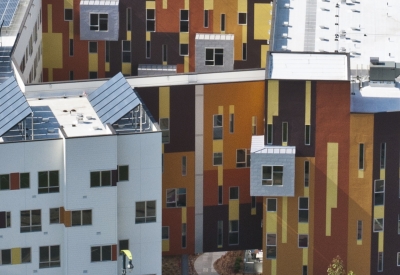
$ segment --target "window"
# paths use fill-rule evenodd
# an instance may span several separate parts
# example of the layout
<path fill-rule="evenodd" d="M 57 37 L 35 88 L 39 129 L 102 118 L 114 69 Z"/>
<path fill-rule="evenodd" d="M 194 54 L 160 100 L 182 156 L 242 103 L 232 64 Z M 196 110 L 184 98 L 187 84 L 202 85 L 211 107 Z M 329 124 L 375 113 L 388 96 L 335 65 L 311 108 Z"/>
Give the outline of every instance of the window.
<path fill-rule="evenodd" d="M 0 229 L 3 228 L 7 228 L 11 227 L 11 212 L 2 211 L 1 213 L 0 211 Z"/>
<path fill-rule="evenodd" d="M 90 173 L 90 187 L 111 186 L 111 171 L 95 171 Z"/>
<path fill-rule="evenodd" d="M 219 166 L 223 164 L 223 153 L 221 152 L 216 152 L 218 153 L 213 153 L 213 165 L 215 166 Z"/>
<path fill-rule="evenodd" d="M 239 243 L 239 221 L 237 220 L 231 220 L 233 221 L 229 221 L 229 245 L 238 245 Z"/>
<path fill-rule="evenodd" d="M 360 167 L 357 169 L 361 170 L 364 170 L 364 145 L 365 144 L 361 143 L 359 145 L 359 163 L 358 167 Z"/>
<path fill-rule="evenodd" d="M 397 252 L 397 266 L 400 266 L 400 252 Z"/>
<path fill-rule="evenodd" d="M 209 12 L 208 10 L 204 10 L 204 28 L 208 28 L 209 26 Z"/>
<path fill-rule="evenodd" d="M 187 246 L 187 225 L 188 224 L 184 223 L 182 225 L 182 248 L 186 248 Z"/>
<path fill-rule="evenodd" d="M 35 44 L 37 41 L 37 40 L 38 34 L 37 36 L 38 30 L 38 25 L 36 21 L 35 24 L 33 31 L 33 37 Z"/>
<path fill-rule="evenodd" d="M 308 275 L 308 266 L 307 265 L 303 265 L 302 271 L 302 275 Z"/>
<path fill-rule="evenodd" d="M 246 25 L 247 23 L 247 13 L 238 13 L 238 24 L 241 25 Z"/>
<path fill-rule="evenodd" d="M 166 206 L 169 207 L 186 207 L 186 188 L 173 188 L 171 189 L 167 189 L 166 192 L 167 196 L 166 199 Z"/>
<path fill-rule="evenodd" d="M 54 246 L 48 246 L 40 247 L 40 255 L 39 268 L 43 268 L 60 267 L 60 248 L 59 244 Z"/>
<path fill-rule="evenodd" d="M 242 60 L 245 60 L 243 61 L 247 60 L 247 43 L 242 43 Z"/>
<path fill-rule="evenodd" d="M 155 32 L 155 10 L 153 9 L 147 9 L 146 12 L 146 31 L 149 32 Z"/>
<path fill-rule="evenodd" d="M 146 57 L 147 59 L 151 58 L 151 41 L 146 41 Z"/>
<path fill-rule="evenodd" d="M 188 44 L 180 44 L 180 55 L 183 56 L 187 56 L 189 51 Z"/>
<path fill-rule="evenodd" d="M 299 234 L 298 237 L 298 247 L 301 248 L 307 248 L 308 246 L 308 235 L 304 234 Z"/>
<path fill-rule="evenodd" d="M 71 225 L 73 226 L 77 226 L 92 225 L 92 210 L 80 210 L 76 211 L 72 211 L 71 216 Z"/>
<path fill-rule="evenodd" d="M 129 240 L 120 240 L 119 243 L 119 251 L 124 250 L 129 250 Z M 120 255 L 122 254 L 120 251 Z"/>
<path fill-rule="evenodd" d="M 162 60 L 163 62 L 167 62 L 167 48 L 168 48 L 166 44 L 163 44 L 162 47 Z"/>
<path fill-rule="evenodd" d="M 11 249 L 5 249 L 0 251 L 1 253 L 1 264 L 4 265 L 11 264 Z"/>
<path fill-rule="evenodd" d="M 268 198 L 266 199 L 267 201 L 267 212 L 276 212 L 277 210 L 277 199 L 275 198 Z"/>
<path fill-rule="evenodd" d="M 129 179 L 129 166 L 127 165 L 121 165 L 119 166 L 118 167 L 118 181 L 128 181 Z"/>
<path fill-rule="evenodd" d="M 309 198 L 307 197 L 299 197 L 299 223 L 308 223 L 309 209 Z"/>
<path fill-rule="evenodd" d="M 380 167 L 381 169 L 385 169 L 386 163 L 386 143 L 381 143 L 380 152 Z"/>
<path fill-rule="evenodd" d="M 96 41 L 89 41 L 89 53 L 97 53 L 98 51 L 98 47 L 96 46 L 98 46 Z"/>
<path fill-rule="evenodd" d="M 69 71 L 69 78 L 70 80 L 74 80 L 74 72 L 73 71 Z"/>
<path fill-rule="evenodd" d="M 374 219 L 373 230 L 375 232 L 380 232 L 384 230 L 384 219 L 382 218 L 377 218 L 379 219 Z"/>
<path fill-rule="evenodd" d="M 130 63 L 131 61 L 131 41 L 125 40 L 123 40 L 122 43 L 122 62 L 126 63 Z"/>
<path fill-rule="evenodd" d="M 135 224 L 144 223 L 156 222 L 156 201 L 142 201 L 140 202 L 136 202 L 136 215 Z"/>
<path fill-rule="evenodd" d="M 221 185 L 219 186 L 218 187 L 218 204 L 221 205 L 223 204 L 223 186 Z"/>
<path fill-rule="evenodd" d="M 223 138 L 223 116 L 221 115 L 213 115 L 213 140 L 219 140 Z"/>
<path fill-rule="evenodd" d="M 21 248 L 21 263 L 31 263 L 31 248 Z"/>
<path fill-rule="evenodd" d="M 229 131 L 230 133 L 234 133 L 234 114 L 230 114 L 229 117 Z"/>
<path fill-rule="evenodd" d="M 400 213 L 398 216 L 398 233 L 400 236 Z"/>
<path fill-rule="evenodd" d="M 74 54 L 74 41 L 73 39 L 69 39 L 69 56 L 73 56 Z"/>
<path fill-rule="evenodd" d="M 272 144 L 273 142 L 273 125 L 271 124 L 267 124 L 267 144 Z"/>
<path fill-rule="evenodd" d="M 170 143 L 170 133 L 169 126 L 170 128 L 169 122 L 169 118 L 160 118 L 159 121 L 160 128 L 162 132 L 162 143 Z"/>
<path fill-rule="evenodd" d="M 97 72 L 90 71 L 89 74 L 89 79 L 97 79 Z"/>
<path fill-rule="evenodd" d="M 385 187 L 385 181 L 383 180 L 375 180 L 374 183 L 374 204 L 375 206 L 380 205 L 384 205 Z"/>
<path fill-rule="evenodd" d="M 186 156 L 182 156 L 181 163 L 182 176 L 186 176 L 187 174 L 187 158 Z"/>
<path fill-rule="evenodd" d="M 358 220 L 357 223 L 357 240 L 362 240 L 363 222 L 360 220 Z"/>
<path fill-rule="evenodd" d="M 91 262 L 110 261 L 112 260 L 112 246 L 110 245 L 107 245 L 103 246 L 95 246 L 91 247 Z"/>
<path fill-rule="evenodd" d="M 225 14 L 221 14 L 220 25 L 221 32 L 224 32 L 225 30 Z"/>
<path fill-rule="evenodd" d="M 180 32 L 189 32 L 189 11 L 187 10 L 180 10 Z"/>
<path fill-rule="evenodd" d="M 222 247 L 223 245 L 223 221 L 221 220 L 219 220 L 217 226 L 217 245 L 218 247 Z"/>
<path fill-rule="evenodd" d="M 252 196 L 251 199 L 251 208 L 256 208 L 256 196 Z"/>
<path fill-rule="evenodd" d="M 205 65 L 210 66 L 218 65 L 221 66 L 223 65 L 223 49 L 221 48 L 206 48 L 206 58 Z"/>
<path fill-rule="evenodd" d="M 262 185 L 270 185 L 268 186 L 275 185 L 282 185 L 283 177 L 283 166 L 262 166 Z"/>
<path fill-rule="evenodd" d="M 288 124 L 287 122 L 283 122 L 282 125 L 282 142 L 286 142 L 287 144 L 288 140 Z"/>
<path fill-rule="evenodd" d="M 383 252 L 378 252 L 378 264 L 377 269 L 378 267 L 378 272 L 382 272 L 383 270 Z"/>
<path fill-rule="evenodd" d="M 34 232 L 41 231 L 41 210 L 39 209 L 37 210 L 25 210 L 20 212 L 20 219 L 21 223 L 20 230 L 21 233 L 30 232 Z"/>
<path fill-rule="evenodd" d="M 309 125 L 305 125 L 305 145 L 310 145 L 311 133 L 311 126 Z"/>
<path fill-rule="evenodd" d="M 237 168 L 248 167 L 249 161 L 246 159 L 250 156 L 247 153 L 247 149 L 237 149 L 236 152 L 236 166 Z"/>
<path fill-rule="evenodd" d="M 31 56 L 33 52 L 33 41 L 32 36 L 30 36 L 29 45 L 29 55 Z"/>
<path fill-rule="evenodd" d="M 24 55 L 21 61 L 20 68 L 21 72 L 23 73 L 25 69 L 25 55 Z"/>
<path fill-rule="evenodd" d="M 64 20 L 67 21 L 72 21 L 73 19 L 73 10 L 71 9 L 64 9 Z"/>
<path fill-rule="evenodd" d="M 108 14 L 103 14 L 91 13 L 90 16 L 90 30 L 95 31 L 108 31 Z"/>
<path fill-rule="evenodd" d="M 127 31 L 131 31 L 131 8 L 127 8 L 126 11 L 126 25 Z"/>
<path fill-rule="evenodd" d="M 0 175 L 0 190 L 10 190 L 10 178 L 9 174 L 4 174 Z"/>
<path fill-rule="evenodd" d="M 266 251 L 267 249 L 266 258 L 269 259 L 276 259 L 277 253 L 276 238 L 276 234 L 267 234 L 267 238 Z"/>
<path fill-rule="evenodd" d="M 231 200 L 235 200 L 239 199 L 239 187 L 230 187 L 229 198 Z"/>
<path fill-rule="evenodd" d="M 310 165 L 309 161 L 305 161 L 304 164 L 304 185 L 305 187 L 309 187 L 310 171 Z"/>
<path fill-rule="evenodd" d="M 105 62 L 110 62 L 110 41 L 105 41 Z"/>
<path fill-rule="evenodd" d="M 38 180 L 39 184 L 38 191 L 39 194 L 48 193 L 52 193 L 59 192 L 59 171 L 41 171 L 43 172 L 38 172 Z"/>
<path fill-rule="evenodd" d="M 52 224 L 59 224 L 60 222 L 60 209 L 58 208 L 50 208 L 49 213 L 49 223 Z"/>
<path fill-rule="evenodd" d="M 169 226 L 162 226 L 162 239 L 165 240 L 169 240 Z"/>

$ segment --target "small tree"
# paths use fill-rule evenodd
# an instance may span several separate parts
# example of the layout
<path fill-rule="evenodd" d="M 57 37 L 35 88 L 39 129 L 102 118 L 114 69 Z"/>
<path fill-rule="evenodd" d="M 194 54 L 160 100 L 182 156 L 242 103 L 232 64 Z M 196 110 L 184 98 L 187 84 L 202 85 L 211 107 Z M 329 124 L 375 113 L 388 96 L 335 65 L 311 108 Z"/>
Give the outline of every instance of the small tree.
<path fill-rule="evenodd" d="M 339 255 L 338 255 L 332 260 L 331 264 L 328 266 L 327 273 L 329 275 L 346 275 L 346 271 L 345 270 L 343 264 L 343 262 Z M 353 271 L 349 271 L 349 272 L 347 275 L 355 275 Z"/>
<path fill-rule="evenodd" d="M 234 272 L 237 273 L 239 272 L 241 268 L 241 264 L 242 260 L 240 257 L 237 257 L 234 264 Z"/>

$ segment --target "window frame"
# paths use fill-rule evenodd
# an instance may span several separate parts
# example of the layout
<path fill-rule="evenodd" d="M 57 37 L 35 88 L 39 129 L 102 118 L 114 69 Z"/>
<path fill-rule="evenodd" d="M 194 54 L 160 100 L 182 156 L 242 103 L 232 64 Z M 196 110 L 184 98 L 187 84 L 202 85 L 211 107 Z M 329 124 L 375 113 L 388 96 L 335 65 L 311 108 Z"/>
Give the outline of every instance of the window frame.
<path fill-rule="evenodd" d="M 311 145 L 311 125 L 305 125 L 305 141 L 304 141 L 307 146 Z"/>
<path fill-rule="evenodd" d="M 364 166 L 365 162 L 364 160 L 365 152 L 365 144 L 363 143 L 359 143 L 359 152 L 358 157 L 359 155 L 358 162 L 358 170 L 364 170 Z"/>
<path fill-rule="evenodd" d="M 203 17 L 203 27 L 205 28 L 209 28 L 209 10 L 204 10 Z"/>
<path fill-rule="evenodd" d="M 122 239 L 124 240 L 119 240 L 118 243 L 118 250 L 120 255 L 124 254 L 120 252 L 122 251 L 120 250 L 129 250 L 129 239 Z M 124 243 L 125 241 L 126 243 L 126 244 Z M 123 246 L 122 244 L 123 242 Z"/>
<path fill-rule="evenodd" d="M 61 249 L 60 245 L 53 245 L 51 246 L 43 246 L 39 247 L 39 269 L 46 268 L 60 267 L 61 265 Z M 42 247 L 43 249 L 47 248 L 48 250 L 48 261 L 42 260 L 42 253 L 41 251 Z M 58 247 L 58 261 L 57 259 L 57 255 L 55 258 L 56 260 L 53 260 L 52 257 L 53 252 L 52 249 Z M 48 264 L 48 266 L 44 266 L 44 264 Z M 57 264 L 58 262 L 58 266 Z"/>
<path fill-rule="evenodd" d="M 81 210 L 72 210 L 71 213 L 71 227 L 83 226 L 87 226 L 92 225 L 93 221 L 93 218 L 92 209 L 85 209 Z M 90 213 L 90 219 L 89 224 L 84 218 L 84 212 Z M 74 220 L 74 214 L 79 214 L 79 221 L 77 224 Z M 87 215 L 86 218 L 88 217 Z"/>
<path fill-rule="evenodd" d="M 61 192 L 60 191 L 60 174 L 58 170 L 53 170 L 49 171 L 38 171 L 38 194 L 57 193 Z M 40 186 L 41 184 L 41 180 L 40 173 L 47 173 L 47 186 Z M 54 181 L 52 184 L 51 180 L 51 176 L 50 176 L 52 172 L 56 172 L 57 176 L 57 185 L 54 185 Z M 47 193 L 46 191 L 47 189 Z"/>
<path fill-rule="evenodd" d="M 266 259 L 276 259 L 277 257 L 277 234 L 275 233 L 267 233 L 266 240 L 266 256 L 265 254 Z M 274 250 L 274 255 L 270 256 L 269 255 L 269 251 L 268 253 L 269 248 L 267 247 L 269 247 Z M 271 241 L 273 240 L 275 241 L 271 243 L 268 242 Z M 271 236 L 269 239 L 269 235 Z"/>
<path fill-rule="evenodd" d="M 169 240 L 170 238 L 170 227 L 168 226 L 162 226 L 162 240 Z M 167 236 L 168 237 L 165 237 L 165 233 L 164 230 L 166 230 Z"/>
<path fill-rule="evenodd" d="M 213 155 L 213 166 L 223 166 L 223 152 L 214 152 Z M 220 158 L 220 162 L 219 160 Z"/>
<path fill-rule="evenodd" d="M 233 186 L 229 187 L 229 200 L 239 200 L 240 193 L 239 193 L 240 191 L 239 186 Z M 235 193 L 234 190 L 237 190 Z"/>
<path fill-rule="evenodd" d="M 228 241 L 228 245 L 239 245 L 239 220 L 229 220 L 229 224 Z M 236 242 L 231 242 L 231 238 L 232 236 L 236 236 L 237 240 Z M 235 222 L 236 226 L 233 226 Z"/>
<path fill-rule="evenodd" d="M 226 14 L 222 13 L 221 12 L 220 19 L 220 30 L 221 32 L 225 32 L 226 30 Z"/>
<path fill-rule="evenodd" d="M 156 14 L 155 9 L 146 9 L 146 32 L 156 32 Z M 149 18 L 149 14 L 147 13 L 150 11 L 152 11 L 154 16 L 152 17 L 154 18 Z M 152 26 L 153 24 L 153 30 L 149 29 L 149 26 L 150 22 Z"/>
<path fill-rule="evenodd" d="M 374 206 L 378 206 L 383 205 L 384 207 L 385 203 L 385 180 L 378 179 L 380 180 L 374 180 Z M 377 191 L 377 182 L 383 182 L 382 187 L 383 185 L 383 190 Z M 377 203 L 377 198 L 382 198 L 380 199 Z M 382 202 L 379 201 L 382 200 Z"/>
<path fill-rule="evenodd" d="M 384 262 L 384 256 L 383 252 L 378 252 L 377 257 L 378 255 L 377 271 L 379 272 L 383 272 Z M 380 262 L 381 260 L 381 264 Z"/>
<path fill-rule="evenodd" d="M 112 187 L 112 171 L 110 170 L 100 170 L 98 171 L 90 171 L 90 188 L 105 187 Z M 103 175 L 101 174 L 109 172 L 108 173 L 110 174 L 109 180 L 109 184 L 103 185 Z M 93 180 L 92 175 L 96 174 L 94 173 L 99 173 L 99 185 L 93 185 Z"/>
<path fill-rule="evenodd" d="M 181 168 L 182 176 L 187 176 L 187 156 L 182 156 L 181 159 Z"/>
<path fill-rule="evenodd" d="M 108 22 L 109 18 L 108 17 L 108 13 L 102 13 L 93 12 L 89 13 L 89 29 L 90 31 L 103 32 L 108 32 L 109 30 Z M 102 26 L 103 21 L 106 21 L 107 24 L 106 25 L 107 29 L 102 29 L 103 24 Z M 95 15 L 97 15 L 97 20 L 91 17 Z M 107 17 L 105 18 L 100 18 L 105 15 Z M 93 21 L 97 21 L 97 24 L 91 24 L 96 22 Z"/>
<path fill-rule="evenodd" d="M 60 224 L 60 209 L 59 207 L 57 208 L 50 208 L 49 211 L 49 224 Z M 57 218 L 52 218 L 52 212 L 54 212 L 57 211 L 58 213 Z M 57 221 L 54 221 L 55 220 Z"/>
<path fill-rule="evenodd" d="M 205 66 L 224 66 L 224 48 L 216 48 L 206 47 L 205 50 L 206 50 L 205 57 Z M 218 58 L 218 61 L 217 58 L 217 57 L 222 56 L 222 58 L 221 60 Z M 208 59 L 208 56 L 212 56 L 212 59 Z M 219 64 L 220 62 L 221 61 L 223 62 L 220 64 Z M 211 52 L 211 54 L 209 53 L 207 52 Z M 217 65 L 217 60 L 218 62 L 218 64 Z"/>
<path fill-rule="evenodd" d="M 189 44 L 185 43 L 183 44 L 179 44 L 179 55 L 182 56 L 188 56 L 189 54 Z M 183 47 L 185 47 L 186 45 L 186 50 L 183 49 Z"/>
<path fill-rule="evenodd" d="M 131 63 L 131 41 L 129 40 L 122 40 L 121 45 L 122 54 L 121 58 L 122 63 Z M 126 46 L 128 46 L 128 50 L 127 51 Z M 129 52 L 129 56 L 128 54 Z"/>
<path fill-rule="evenodd" d="M 64 21 L 73 21 L 73 9 L 71 9 L 65 8 L 64 11 Z M 66 13 L 68 12 L 72 13 L 70 14 Z M 68 14 L 68 19 L 67 17 Z"/>
<path fill-rule="evenodd" d="M 373 221 L 373 232 L 383 232 L 384 230 L 384 218 L 374 218 Z M 380 224 L 380 228 L 377 228 L 377 226 L 379 226 Z M 381 220 L 382 222 L 379 221 Z"/>
<path fill-rule="evenodd" d="M 222 247 L 223 245 L 223 220 L 218 220 L 217 223 L 217 247 Z"/>
<path fill-rule="evenodd" d="M 129 165 L 119 165 L 117 166 L 118 176 L 118 182 L 127 181 L 129 181 Z M 121 169 L 127 169 L 126 174 L 127 177 L 126 178 L 121 176 L 122 172 L 121 174 Z"/>
<path fill-rule="evenodd" d="M 267 198 L 266 201 L 266 211 L 269 212 L 277 212 L 278 205 L 277 204 L 277 198 Z M 273 201 L 273 205 L 272 203 Z"/>
<path fill-rule="evenodd" d="M 185 9 L 180 9 L 179 16 L 180 21 L 179 28 L 179 32 L 182 33 L 188 33 L 190 28 L 189 21 L 190 16 L 189 14 L 189 10 Z M 187 19 L 182 19 L 182 12 L 186 12 L 185 11 L 187 12 Z M 186 23 L 187 21 L 187 25 L 186 27 Z"/>
<path fill-rule="evenodd" d="M 310 179 L 310 162 L 309 160 L 305 160 L 304 163 L 304 187 L 309 187 Z"/>
<path fill-rule="evenodd" d="M 288 131 L 289 131 L 288 126 L 288 122 L 282 122 L 282 143 L 288 143 L 288 134 L 289 136 Z"/>
<path fill-rule="evenodd" d="M 309 223 L 309 197 L 299 197 L 298 200 L 298 223 Z M 301 201 L 303 200 L 306 199 L 307 201 L 307 208 L 304 208 L 302 205 Z M 307 218 L 302 217 L 301 213 L 305 213 L 307 214 Z"/>
<path fill-rule="evenodd" d="M 213 140 L 223 140 L 223 115 L 221 114 L 214 114 L 213 117 Z"/>
<path fill-rule="evenodd" d="M 1 264 L 0 266 L 3 265 L 11 265 L 12 263 L 12 256 L 11 249 L 1 249 L 0 252 L 1 252 L 0 254 L 2 258 L 0 260 Z M 4 258 L 3 258 L 5 254 L 6 252 L 8 255 L 7 260 L 8 260 L 5 264 L 4 262 Z"/>
<path fill-rule="evenodd" d="M 247 25 L 247 13 L 242 12 L 238 12 L 238 25 Z M 241 17 L 241 15 L 245 15 L 244 16 L 244 22 L 242 21 L 241 23 L 241 19 L 243 20 Z"/>
<path fill-rule="evenodd" d="M 0 177 L 0 191 L 9 190 L 11 190 L 11 179 L 10 174 L 1 174 Z M 8 179 L 4 181 L 6 183 L 3 183 L 3 179 L 3 178 L 7 178 Z"/>
<path fill-rule="evenodd" d="M 187 223 L 182 223 L 181 228 L 182 237 L 181 240 L 181 247 L 184 249 L 188 248 L 187 247 Z"/>
<path fill-rule="evenodd" d="M 167 189 L 166 190 L 166 207 L 169 208 L 177 208 L 186 207 L 187 205 L 187 189 L 185 188 L 169 188 Z M 173 196 L 170 195 L 173 194 Z M 183 200 L 181 199 L 184 198 Z"/>
<path fill-rule="evenodd" d="M 98 52 L 98 45 L 97 41 L 88 41 L 88 50 L 89 54 L 97 54 Z"/>
<path fill-rule="evenodd" d="M 156 200 L 151 200 L 147 201 L 136 201 L 135 206 L 135 224 L 141 224 L 148 223 L 152 223 L 157 221 L 157 205 Z M 144 203 L 144 216 L 142 217 L 138 217 L 138 203 Z M 148 214 L 149 210 L 147 209 L 149 208 L 148 205 L 150 203 L 154 203 L 154 215 L 152 215 Z"/>
<path fill-rule="evenodd" d="M 101 245 L 99 246 L 91 246 L 91 263 L 100 262 L 107 262 L 112 261 L 112 245 Z M 103 259 L 103 252 L 105 248 L 109 248 L 110 250 L 110 257 L 106 259 Z M 100 254 L 99 256 L 99 260 L 95 259 L 94 261 L 93 258 L 94 249 L 99 249 Z"/>
<path fill-rule="evenodd" d="M 309 242 L 309 235 L 307 234 L 298 234 L 298 248 L 308 248 Z M 301 244 L 301 237 L 306 237 L 307 242 L 306 246 L 302 245 Z"/>
<path fill-rule="evenodd" d="M 170 142 L 170 119 L 168 118 L 159 118 L 159 123 L 160 129 L 162 133 L 162 143 L 165 144 L 169 144 Z M 165 120 L 167 121 L 167 125 L 164 123 L 161 122 Z M 166 125 L 169 128 L 165 128 Z"/>
<path fill-rule="evenodd" d="M 247 150 L 249 149 L 241 148 L 240 149 L 236 149 L 236 168 L 247 168 L 248 166 L 247 155 L 248 157 Z M 242 151 L 244 156 L 244 160 L 238 160 L 239 156 L 239 151 Z"/>
<path fill-rule="evenodd" d="M 283 179 L 284 174 L 283 170 L 284 166 L 282 165 L 262 165 L 261 168 L 261 173 L 262 185 L 265 186 L 283 186 Z M 272 176 L 269 178 L 264 178 L 264 173 L 265 175 L 264 168 L 270 168 L 271 170 L 270 175 Z M 275 184 L 275 176 L 276 178 L 278 174 L 282 174 L 281 179 L 281 184 Z M 282 171 L 275 171 L 275 167 L 282 167 Z M 271 184 L 267 184 L 270 180 Z M 276 180 L 277 182 L 279 179 Z"/>
<path fill-rule="evenodd" d="M 32 252 L 31 247 L 24 247 L 22 248 L 21 249 L 21 264 L 31 263 L 32 261 Z M 29 251 L 29 255 L 25 255 L 25 258 L 24 255 L 23 249 L 24 251 L 25 249 L 25 254 L 27 254 L 26 252 Z M 29 257 L 29 261 L 26 259 L 24 259 L 28 257 L 27 256 Z"/>
<path fill-rule="evenodd" d="M 34 209 L 30 210 L 20 210 L 20 233 L 26 233 L 37 232 L 41 232 L 42 230 L 42 224 L 41 213 L 41 209 Z M 33 214 L 32 216 L 33 211 L 39 211 L 39 223 L 37 224 L 33 224 Z M 28 212 L 29 216 L 29 225 L 24 225 L 23 227 L 22 223 L 24 222 L 22 216 L 23 218 L 23 212 Z M 38 213 L 34 214 L 37 215 L 37 214 Z"/>
<path fill-rule="evenodd" d="M 363 232 L 363 221 L 361 220 L 357 220 L 357 239 L 355 240 L 360 241 L 362 240 Z"/>
<path fill-rule="evenodd" d="M 229 133 L 232 133 L 230 134 L 234 133 L 234 113 L 230 113 L 229 116 Z"/>

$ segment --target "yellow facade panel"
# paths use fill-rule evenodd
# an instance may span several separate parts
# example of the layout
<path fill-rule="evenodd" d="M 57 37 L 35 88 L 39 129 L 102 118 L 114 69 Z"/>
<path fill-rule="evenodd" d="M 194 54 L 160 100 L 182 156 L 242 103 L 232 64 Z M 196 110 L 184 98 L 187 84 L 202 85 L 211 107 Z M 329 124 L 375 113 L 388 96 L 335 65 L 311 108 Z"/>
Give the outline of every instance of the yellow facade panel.
<path fill-rule="evenodd" d="M 306 86 L 305 103 L 305 125 L 311 125 L 311 81 L 306 81 Z"/>
<path fill-rule="evenodd" d="M 167 9 L 168 5 L 168 0 L 163 0 L 162 3 L 162 7 L 163 9 Z"/>
<path fill-rule="evenodd" d="M 224 115 L 223 114 L 223 106 L 218 106 L 218 114 Z"/>
<path fill-rule="evenodd" d="M 275 212 L 267 212 L 266 225 L 266 232 L 269 233 L 277 233 L 277 213 Z"/>
<path fill-rule="evenodd" d="M 11 251 L 11 262 L 13 265 L 17 264 L 21 264 L 21 248 L 12 248 Z"/>
<path fill-rule="evenodd" d="M 73 39 L 74 37 L 74 26 L 73 21 L 69 21 L 69 39 Z"/>
<path fill-rule="evenodd" d="M 162 251 L 165 252 L 169 251 L 170 247 L 169 249 L 170 244 L 169 246 L 169 240 L 162 240 Z"/>
<path fill-rule="evenodd" d="M 125 75 L 131 75 L 131 63 L 122 63 L 122 74 Z"/>
<path fill-rule="evenodd" d="M 303 249 L 302 253 L 303 251 L 303 258 L 302 256 L 303 262 L 302 260 L 303 264 L 303 265 L 307 265 L 308 267 L 308 252 L 309 254 L 308 248 L 303 248 L 302 251 Z"/>
<path fill-rule="evenodd" d="M 146 41 L 151 41 L 151 32 L 146 32 Z"/>
<path fill-rule="evenodd" d="M 111 63 L 107 62 L 105 64 L 105 71 L 108 72 L 110 71 L 110 64 Z"/>
<path fill-rule="evenodd" d="M 303 196 L 305 197 L 309 197 L 309 187 L 304 187 L 304 192 Z"/>
<path fill-rule="evenodd" d="M 72 9 L 73 7 L 73 0 L 64 0 L 64 9 Z"/>
<path fill-rule="evenodd" d="M 234 105 L 229 105 L 229 114 L 234 114 Z"/>
<path fill-rule="evenodd" d="M 384 218 L 384 206 L 382 205 L 378 205 L 380 206 L 374 206 L 374 218 L 376 219 L 380 218 Z"/>
<path fill-rule="evenodd" d="M 182 214 L 181 212 L 181 220 L 182 224 L 185 223 L 187 223 L 187 209 L 186 207 L 182 207 L 181 210 Z"/>
<path fill-rule="evenodd" d="M 184 72 L 187 73 L 189 72 L 189 63 L 190 61 L 189 56 L 184 56 Z"/>
<path fill-rule="evenodd" d="M 271 275 L 276 275 L 277 273 L 277 260 L 275 259 L 273 260 L 271 260 Z"/>
<path fill-rule="evenodd" d="M 385 180 L 385 169 L 380 169 L 380 178 L 381 180 Z"/>
<path fill-rule="evenodd" d="M 47 6 L 47 10 L 48 24 L 48 34 L 52 33 L 52 22 L 53 24 L 52 19 L 52 4 L 48 4 Z"/>
<path fill-rule="evenodd" d="M 214 0 L 204 0 L 204 10 L 213 10 L 214 8 Z"/>
<path fill-rule="evenodd" d="M 238 12 L 241 13 L 247 13 L 247 5 L 248 3 L 247 2 L 249 1 L 245 0 L 238 0 Z"/>
<path fill-rule="evenodd" d="M 170 116 L 170 87 L 159 87 L 159 117 L 162 118 L 169 118 Z"/>
<path fill-rule="evenodd" d="M 43 56 L 43 67 L 46 68 L 63 68 L 63 57 L 62 52 L 63 54 L 62 34 L 60 33 L 43 33 L 43 52 L 47 53 Z"/>
<path fill-rule="evenodd" d="M 309 223 L 298 223 L 298 234 L 309 234 Z"/>
<path fill-rule="evenodd" d="M 270 28 L 269 21 L 271 20 L 271 16 L 270 12 L 271 8 L 271 5 L 264 3 L 255 3 L 254 6 L 254 39 L 257 40 L 268 40 L 270 37 L 269 32 Z"/>
<path fill-rule="evenodd" d="M 247 43 L 247 25 L 242 25 L 242 43 Z"/>
<path fill-rule="evenodd" d="M 127 31 L 127 33 L 126 37 L 128 38 L 125 38 L 129 41 L 131 41 L 131 31 Z"/>
<path fill-rule="evenodd" d="M 278 116 L 279 114 L 279 81 L 277 80 L 269 80 L 268 83 L 268 99 L 267 122 L 268 124 L 272 124 L 273 120 L 273 116 Z"/>
<path fill-rule="evenodd" d="M 364 178 L 364 170 L 358 170 L 358 178 Z"/>
<path fill-rule="evenodd" d="M 269 50 L 269 45 L 261 45 L 261 53 L 260 57 L 261 55 L 260 66 L 261 68 L 265 68 L 266 66 L 267 53 Z"/>
<path fill-rule="evenodd" d="M 189 33 L 185 33 L 181 32 L 179 34 L 179 43 L 182 44 L 189 44 Z"/>
<path fill-rule="evenodd" d="M 98 70 L 98 54 L 96 53 L 89 53 L 89 60 L 88 58 L 89 62 L 89 71 L 97 72 Z"/>
<path fill-rule="evenodd" d="M 338 184 L 338 143 L 327 143 L 327 177 L 326 182 L 327 186 L 326 193 L 326 236 L 331 236 L 331 224 L 332 220 L 331 214 L 332 208 L 337 208 Z"/>
<path fill-rule="evenodd" d="M 256 212 L 256 208 L 251 208 L 251 215 L 256 215 L 257 213 Z"/>
<path fill-rule="evenodd" d="M 213 140 L 213 152 L 223 152 L 223 140 Z"/>
<path fill-rule="evenodd" d="M 384 233 L 382 230 L 380 233 L 379 231 L 378 238 L 378 252 L 383 252 L 384 250 L 383 251 L 384 247 Z"/>
<path fill-rule="evenodd" d="M 218 186 L 222 186 L 223 184 L 223 166 L 218 166 Z"/>
<path fill-rule="evenodd" d="M 239 220 L 239 200 L 229 200 L 229 220 Z"/>
<path fill-rule="evenodd" d="M 155 1 L 146 1 L 146 9 L 155 9 L 156 8 L 155 5 Z"/>
<path fill-rule="evenodd" d="M 188 10 L 189 8 L 189 0 L 184 0 L 184 9 Z"/>
<path fill-rule="evenodd" d="M 287 225 L 288 217 L 288 196 L 287 198 L 286 196 L 282 198 L 282 243 L 287 243 L 287 231 L 288 223 Z"/>

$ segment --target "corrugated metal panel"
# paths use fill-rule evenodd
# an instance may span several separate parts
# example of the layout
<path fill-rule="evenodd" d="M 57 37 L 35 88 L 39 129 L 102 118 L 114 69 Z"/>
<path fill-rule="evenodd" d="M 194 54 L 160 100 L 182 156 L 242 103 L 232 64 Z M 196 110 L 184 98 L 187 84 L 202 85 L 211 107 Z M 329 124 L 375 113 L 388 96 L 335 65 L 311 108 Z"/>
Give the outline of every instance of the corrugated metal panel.
<path fill-rule="evenodd" d="M 20 89 L 15 78 L 11 77 L 0 86 L 0 137 L 18 123 L 30 115 L 32 111 L 23 93 Z"/>
<path fill-rule="evenodd" d="M 97 89 L 91 93 L 88 97 L 89 101 L 99 117 L 102 123 L 104 124 L 108 123 L 113 124 L 123 116 L 133 109 L 141 103 L 135 92 L 132 89 L 121 73 L 119 73 Z"/>
<path fill-rule="evenodd" d="M 251 153 L 253 153 L 260 150 L 264 149 L 265 145 L 264 144 L 264 136 L 262 135 L 258 135 L 260 136 L 252 136 L 251 149 Z"/>

